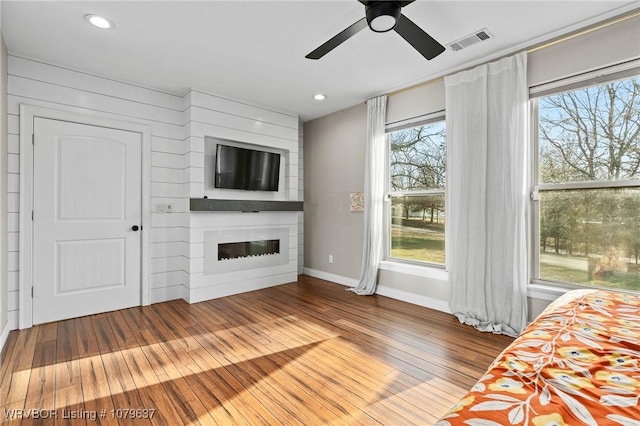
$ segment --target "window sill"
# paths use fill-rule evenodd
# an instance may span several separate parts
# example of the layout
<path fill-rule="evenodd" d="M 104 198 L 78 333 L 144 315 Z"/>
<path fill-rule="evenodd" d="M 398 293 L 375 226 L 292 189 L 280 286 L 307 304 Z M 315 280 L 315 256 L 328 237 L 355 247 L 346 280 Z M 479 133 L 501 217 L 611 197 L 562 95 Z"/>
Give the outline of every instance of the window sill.
<path fill-rule="evenodd" d="M 530 297 L 543 300 L 552 301 L 556 299 L 567 292 L 572 290 L 572 288 L 567 288 L 553 285 L 541 284 L 535 282 L 528 285 L 527 290 L 527 295 Z"/>
<path fill-rule="evenodd" d="M 444 269 L 431 266 L 410 264 L 388 260 L 384 260 L 379 263 L 379 269 L 387 271 L 400 273 L 434 279 L 445 281 L 448 281 L 448 272 Z"/>

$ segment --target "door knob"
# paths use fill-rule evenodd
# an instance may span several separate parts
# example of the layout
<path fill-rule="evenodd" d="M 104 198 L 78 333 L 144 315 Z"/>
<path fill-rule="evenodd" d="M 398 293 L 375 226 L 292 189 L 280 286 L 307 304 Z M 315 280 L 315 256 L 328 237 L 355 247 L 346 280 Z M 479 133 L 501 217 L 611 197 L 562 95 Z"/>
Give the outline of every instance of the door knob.
<path fill-rule="evenodd" d="M 140 228 L 139 226 L 135 225 L 130 228 L 134 231 L 138 231 Z"/>

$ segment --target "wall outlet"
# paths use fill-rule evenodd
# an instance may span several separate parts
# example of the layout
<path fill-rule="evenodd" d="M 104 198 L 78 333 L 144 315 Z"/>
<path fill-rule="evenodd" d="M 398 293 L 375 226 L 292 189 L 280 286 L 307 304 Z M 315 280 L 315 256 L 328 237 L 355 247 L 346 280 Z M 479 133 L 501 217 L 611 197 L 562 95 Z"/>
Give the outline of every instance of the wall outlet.
<path fill-rule="evenodd" d="M 172 207 L 170 204 L 164 203 L 157 203 L 155 206 L 155 212 L 158 213 L 169 213 L 172 211 Z"/>
<path fill-rule="evenodd" d="M 329 255 L 329 263 L 333 263 L 333 255 Z"/>

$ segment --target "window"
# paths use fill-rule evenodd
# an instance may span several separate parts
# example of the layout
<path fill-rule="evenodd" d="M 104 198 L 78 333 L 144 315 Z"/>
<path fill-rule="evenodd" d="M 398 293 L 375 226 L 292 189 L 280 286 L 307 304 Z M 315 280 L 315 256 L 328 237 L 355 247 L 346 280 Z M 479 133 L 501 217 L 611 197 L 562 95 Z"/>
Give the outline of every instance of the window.
<path fill-rule="evenodd" d="M 534 101 L 534 110 L 537 114 L 537 180 L 534 192 L 535 229 L 538 234 L 534 279 L 585 286 L 615 288 L 640 291 L 640 78 L 636 76 L 599 85 L 545 96 Z"/>
<path fill-rule="evenodd" d="M 389 156 L 388 201 L 388 229 L 387 258 L 443 265 L 445 261 L 445 179 L 446 175 L 445 124 L 443 117 L 439 116 L 416 127 L 402 128 L 390 131 L 387 135 Z"/>

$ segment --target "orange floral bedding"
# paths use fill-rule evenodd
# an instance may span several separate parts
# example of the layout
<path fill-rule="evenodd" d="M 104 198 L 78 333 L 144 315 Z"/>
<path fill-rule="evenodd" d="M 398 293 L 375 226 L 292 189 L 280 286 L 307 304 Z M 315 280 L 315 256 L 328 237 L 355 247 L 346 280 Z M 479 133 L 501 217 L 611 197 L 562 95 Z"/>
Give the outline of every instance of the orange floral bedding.
<path fill-rule="evenodd" d="M 575 290 L 566 294 L 555 301 L 508 346 L 466 396 L 457 403 L 436 425 L 441 426 L 458 425 L 481 426 L 512 425 L 559 426 L 591 425 L 596 426 L 609 425 L 640 426 L 640 296 L 597 290 Z"/>

